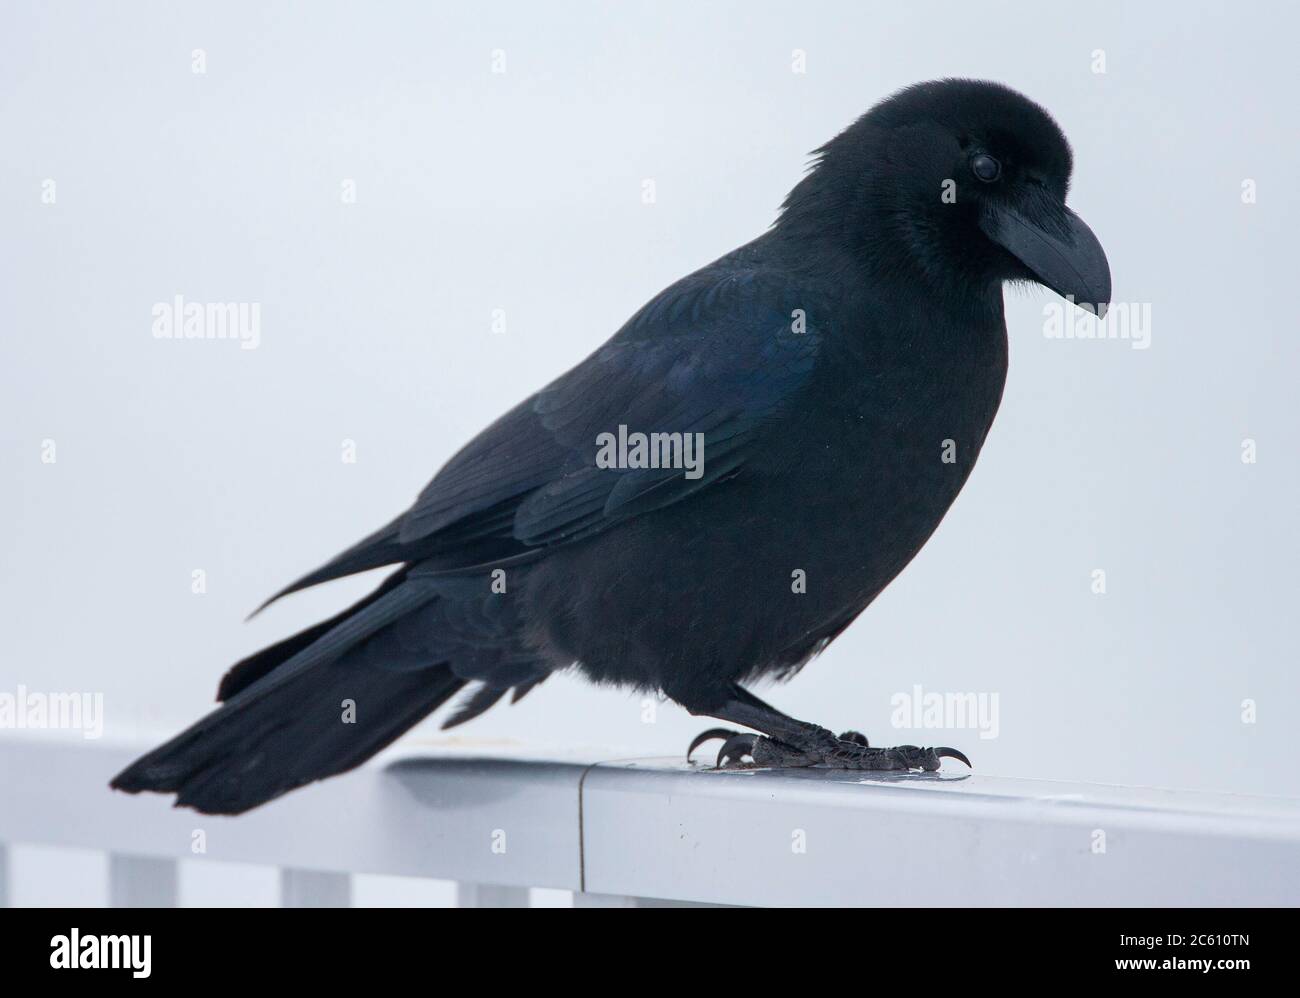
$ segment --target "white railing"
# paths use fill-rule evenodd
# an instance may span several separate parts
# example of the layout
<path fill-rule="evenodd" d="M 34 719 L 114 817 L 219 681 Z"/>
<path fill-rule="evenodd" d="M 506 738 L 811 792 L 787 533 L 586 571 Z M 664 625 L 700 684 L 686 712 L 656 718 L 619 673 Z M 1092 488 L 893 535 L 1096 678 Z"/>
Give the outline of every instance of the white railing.
<path fill-rule="evenodd" d="M 5 862 L 5 844 L 24 843 L 103 850 L 109 854 L 110 905 L 176 905 L 178 859 L 198 859 L 279 866 L 281 903 L 286 906 L 343 906 L 351 902 L 351 874 L 367 873 L 454 880 L 462 907 L 527 906 L 530 886 L 572 890 L 576 906 L 657 906 L 669 903 L 764 905 L 1294 905 L 1300 902 L 1300 800 L 1031 781 L 979 775 L 887 778 L 821 770 L 717 772 L 672 761 L 573 762 L 475 757 L 452 751 L 384 760 L 234 819 L 196 815 L 152 794 L 135 797 L 108 791 L 107 779 L 136 755 L 139 748 L 0 737 L 0 904 L 13 877 Z"/>

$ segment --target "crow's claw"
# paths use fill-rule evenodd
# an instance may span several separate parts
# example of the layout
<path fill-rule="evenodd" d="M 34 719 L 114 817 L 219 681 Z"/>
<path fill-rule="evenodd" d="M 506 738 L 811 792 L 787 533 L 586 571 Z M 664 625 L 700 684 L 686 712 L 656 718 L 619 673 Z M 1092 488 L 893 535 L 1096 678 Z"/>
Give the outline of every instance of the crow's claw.
<path fill-rule="evenodd" d="M 952 758 L 960 761 L 969 768 L 974 769 L 968 758 L 960 751 L 950 747 L 940 746 L 932 750 L 937 758 Z"/>
<path fill-rule="evenodd" d="M 754 734 L 734 732 L 719 751 L 716 761 L 716 768 L 733 768 L 743 766 L 743 759 L 747 756 L 753 761 L 760 736 Z"/>
<path fill-rule="evenodd" d="M 943 758 L 955 759 L 972 768 L 968 758 L 959 750 L 945 746 L 926 748 L 910 745 L 891 747 L 872 747 L 865 736 L 855 731 L 848 731 L 837 737 L 827 730 L 810 725 L 799 736 L 780 741 L 770 737 L 722 728 L 705 730 L 692 741 L 687 753 L 688 762 L 696 749 L 706 741 L 717 739 L 724 740 L 715 763 L 717 768 L 804 768 L 812 766 L 861 771 L 900 772 L 918 771 L 935 772 L 941 768 Z"/>
<path fill-rule="evenodd" d="M 935 772 L 941 768 L 941 758 L 954 758 L 966 764 L 968 768 L 973 768 L 965 755 L 959 751 L 950 747 L 924 748 L 912 745 L 904 745 L 883 750 L 891 756 L 891 761 L 898 765 L 887 765 L 879 768 L 892 769 L 922 770 L 926 772 Z"/>
<path fill-rule="evenodd" d="M 691 761 L 692 754 L 701 744 L 714 739 L 720 739 L 727 742 L 739 733 L 731 729 L 713 728 L 705 731 L 693 739 L 688 748 L 686 756 L 687 762 Z"/>
<path fill-rule="evenodd" d="M 755 749 L 760 743 L 769 741 L 753 733 L 743 733 L 731 729 L 715 728 L 704 731 L 691 742 L 687 754 L 687 761 L 691 762 L 691 755 L 701 744 L 714 739 L 722 739 L 724 743 L 718 753 L 715 764 L 716 768 L 738 768 L 746 765 L 742 760 L 747 757 L 753 760 Z"/>

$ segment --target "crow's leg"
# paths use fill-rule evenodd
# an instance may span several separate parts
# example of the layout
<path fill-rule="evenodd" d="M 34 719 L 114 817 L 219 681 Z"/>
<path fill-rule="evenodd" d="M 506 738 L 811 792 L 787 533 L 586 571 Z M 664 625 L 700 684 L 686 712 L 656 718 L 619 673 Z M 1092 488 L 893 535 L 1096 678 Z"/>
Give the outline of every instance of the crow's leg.
<path fill-rule="evenodd" d="M 858 732 L 847 732 L 838 738 L 828 729 L 789 717 L 759 699 L 738 685 L 733 685 L 722 701 L 698 706 L 683 704 L 691 713 L 708 715 L 763 732 L 758 735 L 718 728 L 706 730 L 691 743 L 687 757 L 703 742 L 716 738 L 725 739 L 717 760 L 717 766 L 745 766 L 744 759 L 749 758 L 753 766 L 775 768 L 821 766 L 840 769 L 877 771 L 938 770 L 944 757 L 957 759 L 969 766 L 969 762 L 961 752 L 947 747 L 925 748 L 907 745 L 888 748 L 873 747 Z"/>

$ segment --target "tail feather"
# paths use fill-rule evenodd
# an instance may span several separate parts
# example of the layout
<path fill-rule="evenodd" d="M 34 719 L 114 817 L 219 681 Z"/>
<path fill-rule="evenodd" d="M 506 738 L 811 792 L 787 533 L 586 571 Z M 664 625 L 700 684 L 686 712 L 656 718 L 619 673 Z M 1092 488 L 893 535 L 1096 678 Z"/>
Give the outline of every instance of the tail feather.
<path fill-rule="evenodd" d="M 321 583 L 383 566 L 411 560 L 413 552 L 403 549 L 400 540 L 400 528 L 405 516 L 400 516 L 391 522 L 355 544 L 322 566 L 297 580 L 274 594 L 262 603 L 250 616 L 255 616 L 271 604 L 283 597 Z"/>
<path fill-rule="evenodd" d="M 456 727 L 473 719 L 492 707 L 509 691 L 509 687 L 503 688 L 483 685 L 461 705 L 455 711 L 441 726 L 444 731 Z"/>
<path fill-rule="evenodd" d="M 229 669 L 220 682 L 216 699 L 223 702 L 263 677 L 326 634 L 330 630 L 351 616 L 369 606 L 404 581 L 406 572 L 404 568 L 388 577 L 381 586 L 361 600 L 336 615 L 241 660 Z"/>
<path fill-rule="evenodd" d="M 151 791 L 177 794 L 176 804 L 211 814 L 239 814 L 305 784 L 350 770 L 378 752 L 459 691 L 466 684 L 444 664 L 420 671 L 356 673 L 339 662 L 302 675 L 242 709 L 221 708 L 179 736 L 135 762 L 111 781 L 114 788 L 130 792 Z M 355 703 L 355 717 L 349 718 L 343 701 Z"/>
<path fill-rule="evenodd" d="M 255 670 L 246 670 L 225 704 L 162 746 L 142 757 L 113 779 L 111 786 L 129 792 L 151 791 L 176 793 L 178 806 L 188 806 L 205 813 L 238 814 L 307 783 L 351 769 L 380 750 L 457 693 L 466 684 L 444 661 L 400 669 L 366 667 L 367 645 L 383 641 L 389 625 L 438 596 L 433 587 L 410 583 L 386 588 L 331 625 L 303 647 L 294 638 L 280 644 L 287 657 L 276 664 L 268 651 Z"/>

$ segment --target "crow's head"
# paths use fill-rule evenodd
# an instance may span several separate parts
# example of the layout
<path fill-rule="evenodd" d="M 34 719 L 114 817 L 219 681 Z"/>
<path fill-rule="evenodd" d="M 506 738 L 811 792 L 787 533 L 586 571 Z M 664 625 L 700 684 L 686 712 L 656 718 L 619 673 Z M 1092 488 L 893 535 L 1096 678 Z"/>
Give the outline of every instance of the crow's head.
<path fill-rule="evenodd" d="M 1072 165 L 1071 149 L 1058 125 L 1042 107 L 998 83 L 953 79 L 913 85 L 882 102 L 818 151 L 815 169 L 790 193 L 777 226 L 805 238 L 828 238 L 878 271 L 893 272 L 919 271 L 940 284 L 990 289 L 1007 280 L 1029 280 L 1045 285 L 1084 308 L 1103 314 L 1111 294 L 1109 268 L 1102 248 L 1089 228 L 1065 205 Z"/>

